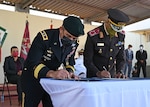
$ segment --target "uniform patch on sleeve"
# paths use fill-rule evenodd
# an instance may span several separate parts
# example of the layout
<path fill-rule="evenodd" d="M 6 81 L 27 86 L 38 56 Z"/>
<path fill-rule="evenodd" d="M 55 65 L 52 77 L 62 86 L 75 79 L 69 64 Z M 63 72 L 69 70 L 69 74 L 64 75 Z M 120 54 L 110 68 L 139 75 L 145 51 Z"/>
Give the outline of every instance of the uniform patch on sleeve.
<path fill-rule="evenodd" d="M 101 29 L 97 28 L 95 29 L 88 32 L 90 33 L 87 33 L 91 36 L 94 36 L 98 34 L 99 34 L 100 30 Z"/>

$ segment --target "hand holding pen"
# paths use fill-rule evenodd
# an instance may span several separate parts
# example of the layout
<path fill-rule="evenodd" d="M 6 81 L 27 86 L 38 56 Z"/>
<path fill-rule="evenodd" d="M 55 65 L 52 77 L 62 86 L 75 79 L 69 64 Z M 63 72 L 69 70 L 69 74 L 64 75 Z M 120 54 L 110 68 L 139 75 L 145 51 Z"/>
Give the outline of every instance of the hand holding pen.
<path fill-rule="evenodd" d="M 108 71 L 107 70 L 105 66 L 103 66 L 103 69 L 105 70 L 97 72 L 97 74 L 96 75 L 101 78 L 111 78 L 110 72 Z"/>

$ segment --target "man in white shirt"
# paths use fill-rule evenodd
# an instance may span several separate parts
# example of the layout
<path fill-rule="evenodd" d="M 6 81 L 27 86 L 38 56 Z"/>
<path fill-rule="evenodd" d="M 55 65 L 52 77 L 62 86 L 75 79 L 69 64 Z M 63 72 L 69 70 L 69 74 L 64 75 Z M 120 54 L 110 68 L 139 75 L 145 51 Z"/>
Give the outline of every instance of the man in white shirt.
<path fill-rule="evenodd" d="M 83 54 L 84 50 L 82 49 L 79 51 L 78 52 L 79 57 L 75 60 L 75 65 L 74 66 L 75 70 L 74 74 L 82 78 L 86 78 L 86 67 L 84 66 L 83 59 Z"/>

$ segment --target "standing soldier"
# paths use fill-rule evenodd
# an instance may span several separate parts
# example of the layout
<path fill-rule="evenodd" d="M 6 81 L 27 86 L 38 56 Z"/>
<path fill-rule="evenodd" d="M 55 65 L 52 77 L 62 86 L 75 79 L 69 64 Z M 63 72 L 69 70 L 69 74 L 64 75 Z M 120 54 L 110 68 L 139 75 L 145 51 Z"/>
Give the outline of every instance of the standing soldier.
<path fill-rule="evenodd" d="M 115 77 L 119 78 L 124 75 L 122 75 L 122 71 L 125 63 L 124 54 L 124 40 L 125 36 L 123 31 L 122 30 L 125 25 L 129 20 L 129 18 L 126 14 L 119 10 L 115 9 L 109 9 L 108 12 L 108 21 L 101 26 L 98 27 L 88 32 L 88 34 L 85 46 L 84 57 L 84 63 L 87 69 L 87 77 L 95 77 L 106 78 Z M 115 71 L 116 69 L 116 73 L 115 75 Z"/>

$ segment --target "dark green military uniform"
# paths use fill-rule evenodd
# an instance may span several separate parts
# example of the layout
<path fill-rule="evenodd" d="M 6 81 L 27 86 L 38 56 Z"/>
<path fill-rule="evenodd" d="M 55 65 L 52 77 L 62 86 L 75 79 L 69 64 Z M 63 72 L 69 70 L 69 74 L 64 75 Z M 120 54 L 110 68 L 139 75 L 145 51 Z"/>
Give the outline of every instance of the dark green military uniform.
<path fill-rule="evenodd" d="M 111 75 L 114 76 L 115 70 L 115 68 L 117 72 L 119 72 L 121 71 L 124 64 L 124 37 L 125 37 L 123 33 L 117 33 L 117 36 L 115 36 L 111 38 L 107 32 L 104 28 L 104 25 L 98 27 L 93 30 L 89 31 L 88 34 L 87 40 L 85 45 L 84 58 L 84 62 L 87 69 L 87 77 L 96 77 L 96 73 L 99 71 L 105 70 L 104 67 L 109 71 L 110 71 Z M 116 62 L 116 69 L 115 66 L 115 60 Z"/>

